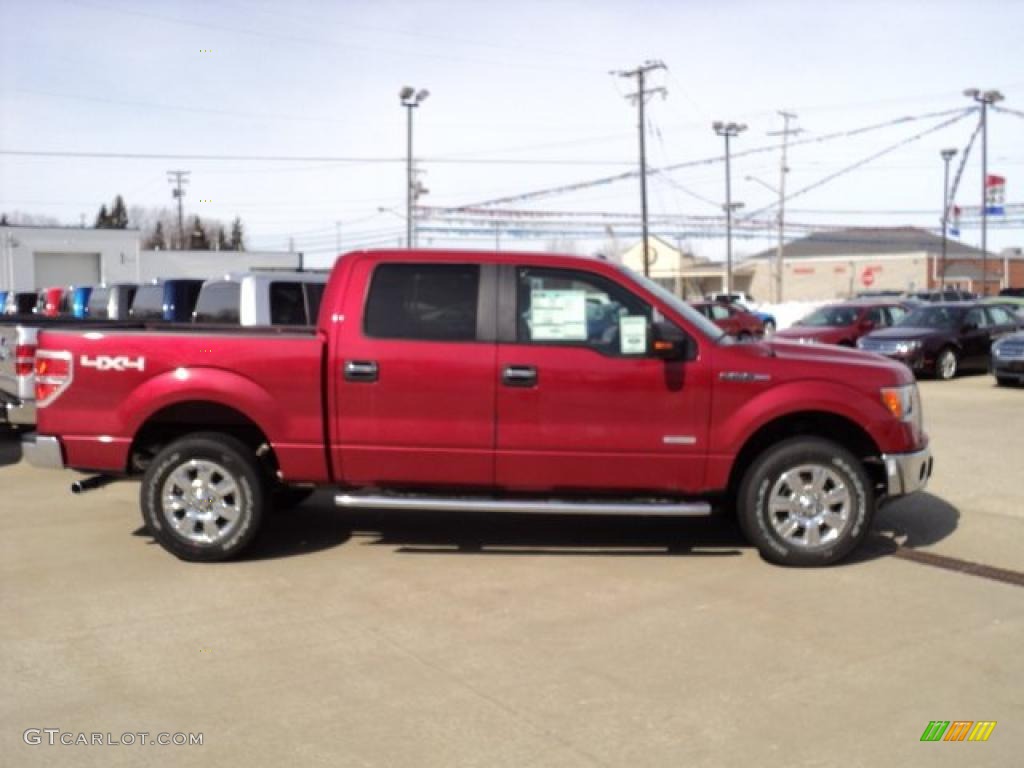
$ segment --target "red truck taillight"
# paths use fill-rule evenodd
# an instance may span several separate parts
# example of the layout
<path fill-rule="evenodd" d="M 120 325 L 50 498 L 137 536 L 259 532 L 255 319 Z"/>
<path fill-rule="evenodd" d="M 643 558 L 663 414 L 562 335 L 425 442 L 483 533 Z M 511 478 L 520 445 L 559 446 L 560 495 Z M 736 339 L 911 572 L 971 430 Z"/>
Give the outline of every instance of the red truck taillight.
<path fill-rule="evenodd" d="M 70 386 L 73 376 L 73 364 L 71 352 L 62 351 L 39 350 L 35 358 L 35 375 L 36 405 L 38 409 L 50 404 Z"/>
<path fill-rule="evenodd" d="M 15 372 L 16 376 L 27 376 L 31 374 L 33 370 L 36 351 L 36 345 L 20 344 L 15 346 Z"/>

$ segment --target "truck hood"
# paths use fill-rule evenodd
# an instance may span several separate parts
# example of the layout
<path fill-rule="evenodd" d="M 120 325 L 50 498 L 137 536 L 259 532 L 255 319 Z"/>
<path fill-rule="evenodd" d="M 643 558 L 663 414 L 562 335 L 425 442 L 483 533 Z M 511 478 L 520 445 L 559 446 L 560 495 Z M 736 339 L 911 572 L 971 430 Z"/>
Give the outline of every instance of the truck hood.
<path fill-rule="evenodd" d="M 822 344 L 805 344 L 789 340 L 772 338 L 771 340 L 745 344 L 734 344 L 727 347 L 732 358 L 726 365 L 737 365 L 742 358 L 746 358 L 751 369 L 761 369 L 778 372 L 779 379 L 794 380 L 806 378 L 825 379 L 835 379 L 848 384 L 857 383 L 873 388 L 880 383 L 884 385 L 893 385 L 913 382 L 913 376 L 909 369 L 901 363 L 887 359 L 875 354 L 848 347 Z"/>

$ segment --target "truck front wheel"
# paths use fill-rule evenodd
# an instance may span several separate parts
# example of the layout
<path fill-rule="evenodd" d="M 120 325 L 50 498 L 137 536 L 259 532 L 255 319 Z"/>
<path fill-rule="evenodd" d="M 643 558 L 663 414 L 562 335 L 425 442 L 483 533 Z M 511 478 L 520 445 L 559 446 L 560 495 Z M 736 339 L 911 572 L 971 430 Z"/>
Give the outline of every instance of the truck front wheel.
<path fill-rule="evenodd" d="M 231 558 L 246 548 L 257 533 L 266 504 L 266 491 L 255 454 L 243 443 L 231 436 L 217 433 L 199 433 L 175 441 L 159 452 L 146 470 L 141 486 L 141 504 L 144 521 L 149 531 L 161 546 L 183 560 L 209 562 Z"/>
<path fill-rule="evenodd" d="M 784 441 L 767 449 L 754 461 L 742 480 L 737 497 L 739 523 L 746 536 L 766 560 L 780 564 L 799 566 L 819 566 L 832 564 L 844 558 L 863 540 L 869 529 L 874 509 L 873 492 L 867 475 L 860 461 L 840 445 L 821 438 L 799 437 Z"/>

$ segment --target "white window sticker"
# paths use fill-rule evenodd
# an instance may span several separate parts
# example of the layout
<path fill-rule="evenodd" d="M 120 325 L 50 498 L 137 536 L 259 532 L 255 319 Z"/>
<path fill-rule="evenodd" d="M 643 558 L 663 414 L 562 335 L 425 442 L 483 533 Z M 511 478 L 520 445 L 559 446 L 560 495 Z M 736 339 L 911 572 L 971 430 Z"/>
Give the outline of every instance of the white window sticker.
<path fill-rule="evenodd" d="M 553 340 L 582 341 L 587 340 L 586 311 L 586 293 L 581 290 L 531 290 L 530 324 L 531 340 Z"/>
<path fill-rule="evenodd" d="M 648 326 L 646 316 L 621 316 L 619 320 L 620 353 L 626 355 L 646 354 L 648 346 L 647 333 Z"/>

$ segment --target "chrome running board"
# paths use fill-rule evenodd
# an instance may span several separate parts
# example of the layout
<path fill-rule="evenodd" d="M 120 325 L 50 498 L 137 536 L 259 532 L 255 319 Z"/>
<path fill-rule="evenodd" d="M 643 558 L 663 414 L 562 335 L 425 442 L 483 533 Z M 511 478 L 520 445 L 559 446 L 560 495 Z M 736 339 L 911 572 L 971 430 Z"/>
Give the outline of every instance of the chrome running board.
<path fill-rule="evenodd" d="M 705 501 L 687 502 L 641 502 L 540 500 L 530 499 L 496 499 L 465 497 L 413 496 L 343 493 L 335 496 L 335 502 L 338 507 L 383 510 L 404 510 L 536 514 L 565 514 L 643 516 L 706 516 L 711 514 L 711 505 Z"/>

